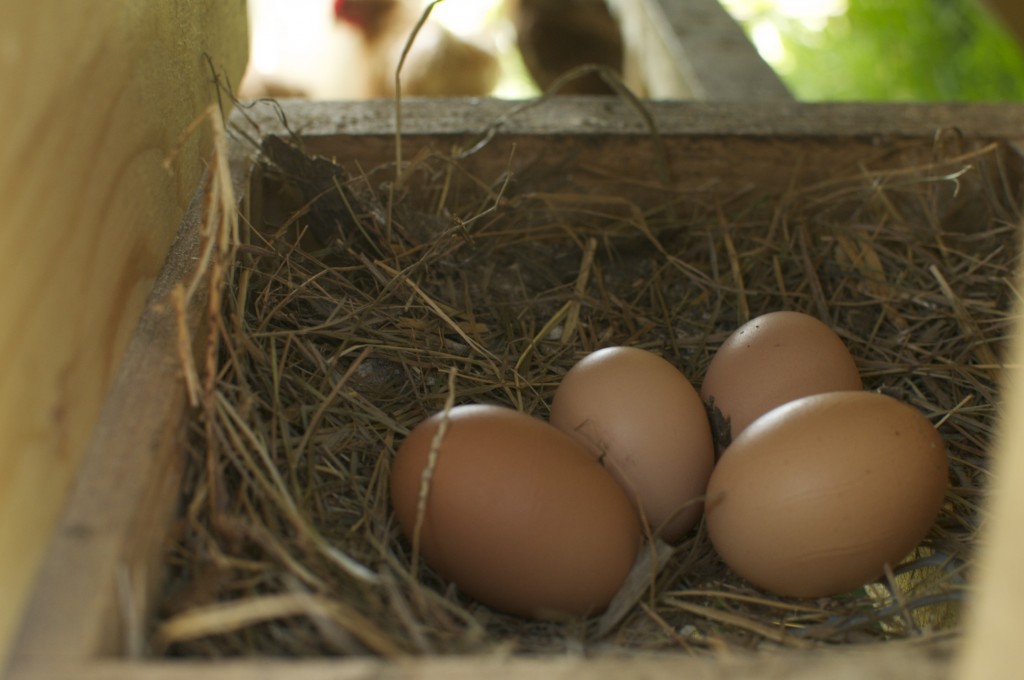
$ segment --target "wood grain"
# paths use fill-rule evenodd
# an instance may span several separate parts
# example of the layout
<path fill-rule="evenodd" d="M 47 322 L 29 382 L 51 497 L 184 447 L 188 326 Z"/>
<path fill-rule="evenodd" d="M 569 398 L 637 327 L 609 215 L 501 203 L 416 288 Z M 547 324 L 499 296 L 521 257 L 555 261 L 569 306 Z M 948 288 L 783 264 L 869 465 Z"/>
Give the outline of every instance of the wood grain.
<path fill-rule="evenodd" d="M 180 661 L 150 663 L 101 661 L 85 666 L 51 666 L 47 669 L 18 669 L 9 680 L 41 680 L 54 677 L 66 677 L 81 680 L 244 680 L 477 680 L 481 678 L 500 680 L 615 680 L 640 677 L 649 680 L 679 680 L 684 677 L 705 680 L 845 680 L 868 678 L 875 680 L 948 680 L 952 650 L 948 643 L 926 647 L 896 643 L 866 645 L 843 650 L 805 653 L 781 652 L 710 654 L 703 656 L 641 654 L 627 657 L 601 657 L 590 659 L 570 656 L 550 657 L 479 656 L 418 658 L 413 656 L 393 663 L 370 659 L 311 660 L 257 659 L 210 662 Z"/>
<path fill-rule="evenodd" d="M 244 67 L 246 47 L 244 0 L 181 0 L 135 3 L 107 0 L 88 4 L 64 0 L 54 3 L 0 2 L 0 128 L 5 132 L 0 157 L 0 351 L 5 358 L 0 397 L 0 666 L 42 553 L 96 420 L 105 394 L 199 178 L 208 142 L 201 133 L 187 139 L 168 168 L 164 162 L 178 145 L 182 131 L 216 96 L 205 54 L 226 75 L 237 80 Z"/>
<path fill-rule="evenodd" d="M 1018 302 L 1016 329 L 1005 368 L 1004 393 L 999 434 L 992 460 L 993 482 L 983 531 L 977 572 L 974 576 L 976 589 L 968 617 L 968 632 L 957 668 L 960 679 L 1021 677 L 1022 618 L 1024 614 L 1024 544 L 1021 539 L 1024 522 L 1024 434 L 1024 319 Z M 1020 272 L 1016 288 L 1020 290 Z"/>
<path fill-rule="evenodd" d="M 1015 38 L 1024 46 L 1024 4 L 1017 0 L 984 0 L 984 4 L 988 6 L 989 8 Z"/>
<path fill-rule="evenodd" d="M 767 105 L 750 102 L 645 102 L 645 106 L 662 134 L 700 137 L 749 136 L 771 139 L 787 138 L 828 143 L 834 140 L 860 141 L 879 145 L 900 138 L 923 138 L 945 129 L 970 137 L 980 135 L 1011 140 L 1023 136 L 1024 104 L 881 104 L 777 102 Z M 414 99 L 403 103 L 402 132 L 439 138 L 454 135 L 480 135 L 492 127 L 497 134 L 570 135 L 589 137 L 605 135 L 633 135 L 647 131 L 645 122 L 629 104 L 612 97 L 565 97 L 521 103 L 490 99 L 450 100 Z M 255 137 L 289 134 L 289 129 L 306 137 L 394 135 L 394 103 L 382 100 L 355 103 L 284 101 L 277 105 L 261 103 L 246 112 L 250 122 L 240 122 L 240 127 Z"/>
<path fill-rule="evenodd" d="M 671 0 L 609 0 L 609 4 L 619 19 L 625 37 L 627 81 L 639 81 L 645 88 L 643 95 L 651 99 L 771 102 L 792 100 L 791 95 L 781 80 L 761 57 L 740 26 L 725 10 L 717 0 L 689 0 L 682 2 Z"/>
<path fill-rule="evenodd" d="M 185 461 L 183 440 L 185 421 L 189 413 L 177 351 L 177 319 L 167 296 L 174 285 L 189 275 L 198 254 L 202 198 L 198 192 L 183 220 L 180 236 L 174 243 L 112 385 L 69 498 L 69 511 L 62 516 L 38 578 L 39 585 L 30 603 L 11 659 L 16 663 L 73 663 L 103 655 L 132 654 L 150 612 L 150 594 L 156 590 L 163 575 L 161 565 L 166 534 L 180 495 L 180 478 Z M 204 290 L 200 288 L 188 311 L 193 335 L 201 317 Z"/>

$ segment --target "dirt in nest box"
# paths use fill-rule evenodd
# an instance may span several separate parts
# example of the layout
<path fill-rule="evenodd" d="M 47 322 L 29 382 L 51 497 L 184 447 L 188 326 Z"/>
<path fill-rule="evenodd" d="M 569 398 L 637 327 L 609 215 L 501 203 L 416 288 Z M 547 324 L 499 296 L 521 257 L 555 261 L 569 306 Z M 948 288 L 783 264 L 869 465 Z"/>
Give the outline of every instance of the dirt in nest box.
<path fill-rule="evenodd" d="M 1009 333 L 1019 250 L 1019 161 L 998 144 L 900 142 L 894 154 L 874 152 L 862 162 L 823 175 L 780 166 L 781 190 L 752 182 L 663 184 L 663 178 L 617 174 L 617 161 L 540 163 L 496 142 L 463 159 L 442 144 L 425 143 L 405 162 L 400 183 L 393 163 L 311 157 L 288 140 L 266 141 L 251 223 L 245 230 L 220 304 L 218 366 L 193 423 L 185 491 L 152 645 L 155 653 L 180 656 L 496 653 L 589 653 L 817 645 L 954 635 L 971 565 L 996 411 L 1000 356 Z M 544 418 L 559 378 L 582 356 L 605 345 L 633 345 L 656 351 L 698 384 L 716 347 L 744 320 L 778 308 L 805 311 L 834 326 L 855 357 L 866 387 L 912 403 L 936 424 L 948 447 L 952 484 L 939 519 L 918 551 L 888 579 L 839 597 L 804 602 L 760 592 L 727 571 L 699 527 L 673 548 L 659 551 L 629 600 L 602 618 L 555 623 L 528 621 L 493 611 L 464 597 L 423 564 L 412 570 L 410 545 L 400 536 L 386 497 L 390 458 L 409 429 L 444 406 L 454 368 L 455 401 L 504 404 Z M 662 140 L 671 158 L 677 141 Z"/>

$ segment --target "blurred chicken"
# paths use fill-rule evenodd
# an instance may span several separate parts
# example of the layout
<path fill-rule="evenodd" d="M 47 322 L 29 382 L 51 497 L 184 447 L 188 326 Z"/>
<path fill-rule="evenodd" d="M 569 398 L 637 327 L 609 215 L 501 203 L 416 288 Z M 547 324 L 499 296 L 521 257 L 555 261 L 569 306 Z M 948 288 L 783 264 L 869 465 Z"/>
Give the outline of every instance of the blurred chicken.
<path fill-rule="evenodd" d="M 605 0 L 508 0 L 511 17 L 517 32 L 517 41 L 524 63 L 537 84 L 546 91 L 557 78 L 573 68 L 586 64 L 601 64 L 621 75 L 623 66 L 623 42 L 618 23 L 610 14 Z M 567 82 L 558 92 L 562 94 L 607 94 L 613 91 L 597 73 L 591 73 Z"/>
<path fill-rule="evenodd" d="M 428 20 L 420 30 L 402 68 L 401 85 L 403 96 L 482 96 L 492 92 L 498 81 L 499 65 L 495 54 L 481 46 L 458 37 L 434 21 Z M 410 0 L 334 0 L 334 13 L 336 20 L 356 28 L 361 36 L 365 55 L 368 95 L 372 97 L 394 97 L 394 75 L 406 42 L 422 13 L 423 3 Z"/>
<path fill-rule="evenodd" d="M 293 98 L 309 98 L 308 92 L 299 85 L 259 73 L 250 67 L 244 75 L 238 90 L 238 97 L 242 99 L 249 99 L 272 98 L 276 99 Z"/>

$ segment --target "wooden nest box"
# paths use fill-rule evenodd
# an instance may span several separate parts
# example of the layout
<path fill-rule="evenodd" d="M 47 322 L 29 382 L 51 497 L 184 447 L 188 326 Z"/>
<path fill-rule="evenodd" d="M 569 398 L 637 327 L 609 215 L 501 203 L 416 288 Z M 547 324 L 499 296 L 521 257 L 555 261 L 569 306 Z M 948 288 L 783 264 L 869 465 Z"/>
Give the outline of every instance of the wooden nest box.
<path fill-rule="evenodd" d="M 860 677 L 982 678 L 1015 676 L 1017 617 L 1024 605 L 1024 554 L 1016 533 L 1024 518 L 1024 458 L 1024 388 L 1020 381 L 1020 324 L 1014 321 L 1024 170 L 1018 139 L 1024 108 L 1014 105 L 796 104 L 716 2 L 611 1 L 652 100 L 552 97 L 529 105 L 493 100 L 413 100 L 402 102 L 401 158 L 422 182 L 432 158 L 456 174 L 487 178 L 517 195 L 520 207 L 560 201 L 548 187 L 575 192 L 618 217 L 590 216 L 616 230 L 653 205 L 650 225 L 708 224 L 708 251 L 725 253 L 713 266 L 724 282 L 721 305 L 735 322 L 764 302 L 749 276 L 761 264 L 787 302 L 827 305 L 829 293 L 788 275 L 782 257 L 744 264 L 744 243 L 780 237 L 809 271 L 843 266 L 871 278 L 879 252 L 863 248 L 864 221 L 875 214 L 850 202 L 857 192 L 883 213 L 955 228 L 955 238 L 976 246 L 953 273 L 908 245 L 894 254 L 921 269 L 933 290 L 877 306 L 912 345 L 915 324 L 899 305 L 962 314 L 965 340 L 957 354 L 999 386 L 1000 398 L 984 405 L 966 397 L 947 409 L 946 417 L 995 412 L 977 430 L 998 433 L 983 443 L 986 486 L 956 496 L 984 506 L 983 540 L 965 575 L 966 614 L 959 628 L 827 645 L 763 625 L 745 646 L 715 636 L 730 616 L 709 602 L 690 608 L 708 615 L 690 627 L 656 633 L 681 644 L 625 654 L 580 654 L 424 654 L 396 647 L 388 653 L 291 656 L 155 653 L 167 631 L 168 553 L 188 531 L 196 469 L 196 406 L 211 323 L 206 289 L 219 251 L 250 258 L 261 249 L 217 242 L 207 218 L 218 215 L 222 229 L 238 206 L 243 231 L 252 222 L 282 224 L 280 200 L 304 217 L 316 213 L 315 199 L 269 180 L 271 148 L 282 143 L 304 151 L 318 182 L 367 173 L 366 191 L 386 197 L 397 163 L 395 102 L 295 102 L 234 107 L 224 139 L 205 110 L 224 99 L 215 82 L 240 78 L 245 58 L 245 2 L 175 2 L 132 12 L 112 4 L 60 24 L 65 40 L 44 41 L 41 12 L 27 6 L 0 11 L 0 60 L 1 114 L 11 141 L 0 155 L 0 209 L 4 212 L 0 330 L 8 361 L 0 394 L 0 615 L 0 666 L 10 678 L 382 677 L 387 678 L 500 677 Z M 927 181 L 942 184 L 906 210 L 891 198 Z M 1002 304 L 961 295 L 961 285 L 998 290 Z M 627 314 L 622 326 L 641 338 L 654 322 Z M 663 244 L 686 234 L 654 230 L 635 242 Z M 436 198 L 479 189 L 482 182 L 451 182 Z M 278 598 L 267 603 L 285 618 L 308 611 Z M 878 293 L 879 280 L 841 285 Z M 238 617 L 274 618 L 254 605 Z M 937 236 L 925 249 L 939 253 L 950 244 Z M 997 276 L 986 273 L 996 257 L 1008 258 Z M 826 238 L 811 235 L 815 223 L 829 225 Z M 976 321 L 980 308 L 994 314 L 992 323 Z M 195 582 L 188 597 L 217 584 Z M 784 211 L 802 196 L 799 217 Z M 532 352 L 547 338 L 536 327 Z M 595 330 L 587 342 L 612 341 Z"/>

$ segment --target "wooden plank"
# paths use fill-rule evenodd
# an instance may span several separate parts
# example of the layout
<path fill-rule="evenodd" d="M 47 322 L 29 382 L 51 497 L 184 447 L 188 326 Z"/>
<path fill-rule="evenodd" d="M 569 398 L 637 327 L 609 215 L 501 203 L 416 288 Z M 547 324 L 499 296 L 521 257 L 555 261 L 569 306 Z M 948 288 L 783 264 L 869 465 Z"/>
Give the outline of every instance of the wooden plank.
<path fill-rule="evenodd" d="M 984 0 L 984 2 L 995 15 L 1004 25 L 1011 34 L 1024 46 L 1024 4 L 1017 0 Z"/>
<path fill-rule="evenodd" d="M 692 99 L 710 101 L 787 101 L 793 99 L 782 81 L 761 57 L 747 38 L 742 28 L 724 9 L 717 0 L 640 0 L 609 0 L 609 4 L 620 21 L 626 45 L 626 72 L 628 81 L 639 81 L 647 88 L 643 95 L 652 99 Z"/>
<path fill-rule="evenodd" d="M 390 662 L 367 658 L 302 660 L 268 659 L 249 660 L 132 662 L 100 661 L 78 666 L 49 666 L 15 669 L 8 680 L 41 680 L 54 677 L 72 677 L 78 680 L 240 680 L 259 677 L 265 680 L 476 680 L 482 677 L 497 680 L 615 680 L 640 677 L 650 680 L 677 680 L 681 678 L 700 678 L 704 680 L 759 680 L 765 678 L 785 678 L 789 680 L 817 680 L 821 678 L 871 678 L 875 680 L 948 680 L 952 650 L 948 643 L 927 646 L 895 643 L 868 645 L 846 649 L 804 653 L 768 651 L 759 654 L 733 653 L 694 655 L 677 654 L 614 656 L 586 659 L 572 656 L 530 657 L 497 655 L 489 656 L 409 657 Z"/>
<path fill-rule="evenodd" d="M 773 102 L 769 104 L 725 102 L 653 102 L 645 102 L 644 107 L 663 135 L 792 137 L 807 140 L 857 139 L 871 143 L 883 143 L 887 138 L 932 136 L 939 130 L 950 130 L 962 135 L 1014 139 L 1021 135 L 1024 104 L 874 104 Z M 595 102 L 591 97 L 559 97 L 537 102 L 523 103 L 489 99 L 453 100 L 409 99 L 402 104 L 402 129 L 403 133 L 435 136 L 480 134 L 494 126 L 497 134 L 614 135 L 643 133 L 648 129 L 642 117 L 629 103 L 617 100 Z M 240 124 L 251 135 L 288 134 L 289 129 L 306 136 L 395 134 L 395 104 L 390 101 L 372 101 L 353 103 L 293 101 L 287 100 L 273 106 L 262 102 L 246 112 L 252 122 Z"/>
<path fill-rule="evenodd" d="M 198 253 L 198 232 L 202 197 L 197 195 L 183 222 L 180 238 L 175 243 L 104 404 L 94 436 L 84 455 L 84 463 L 69 496 L 69 512 L 64 514 L 57 528 L 12 655 L 13 664 L 35 661 L 79 663 L 103 654 L 114 656 L 130 648 L 129 637 L 135 633 L 126 622 L 135 616 L 144 621 L 148 611 L 148 593 L 155 589 L 167 527 L 180 495 L 180 477 L 184 463 L 182 429 L 188 410 L 177 355 L 177 322 L 167 296 L 174 284 L 188 274 Z M 190 311 L 193 323 L 199 315 L 197 295 Z"/>
<path fill-rule="evenodd" d="M 216 96 L 205 54 L 230 78 L 239 78 L 247 55 L 244 2 L 204 0 L 129 3 L 107 0 L 84 6 L 72 0 L 54 3 L 0 2 L 0 128 L 5 132 L 0 154 L 0 355 L 6 358 L 0 387 L 0 593 L 0 666 L 45 546 L 119 361 L 202 171 L 203 134 L 192 136 L 167 168 L 164 163 L 179 144 L 180 133 Z"/>
<path fill-rule="evenodd" d="M 977 569 L 973 577 L 976 587 L 968 618 L 968 632 L 957 668 L 957 677 L 967 680 L 978 678 L 1009 678 L 1021 676 L 1020 644 L 1022 639 L 1021 617 L 1024 610 L 1024 545 L 1021 541 L 1021 528 L 1024 524 L 1024 426 L 1024 317 L 1019 316 L 1022 301 L 1018 300 L 1017 323 L 1005 371 L 1000 431 L 992 459 L 993 482 L 988 504 Z M 1017 291 L 1022 290 L 1018 273 Z"/>

